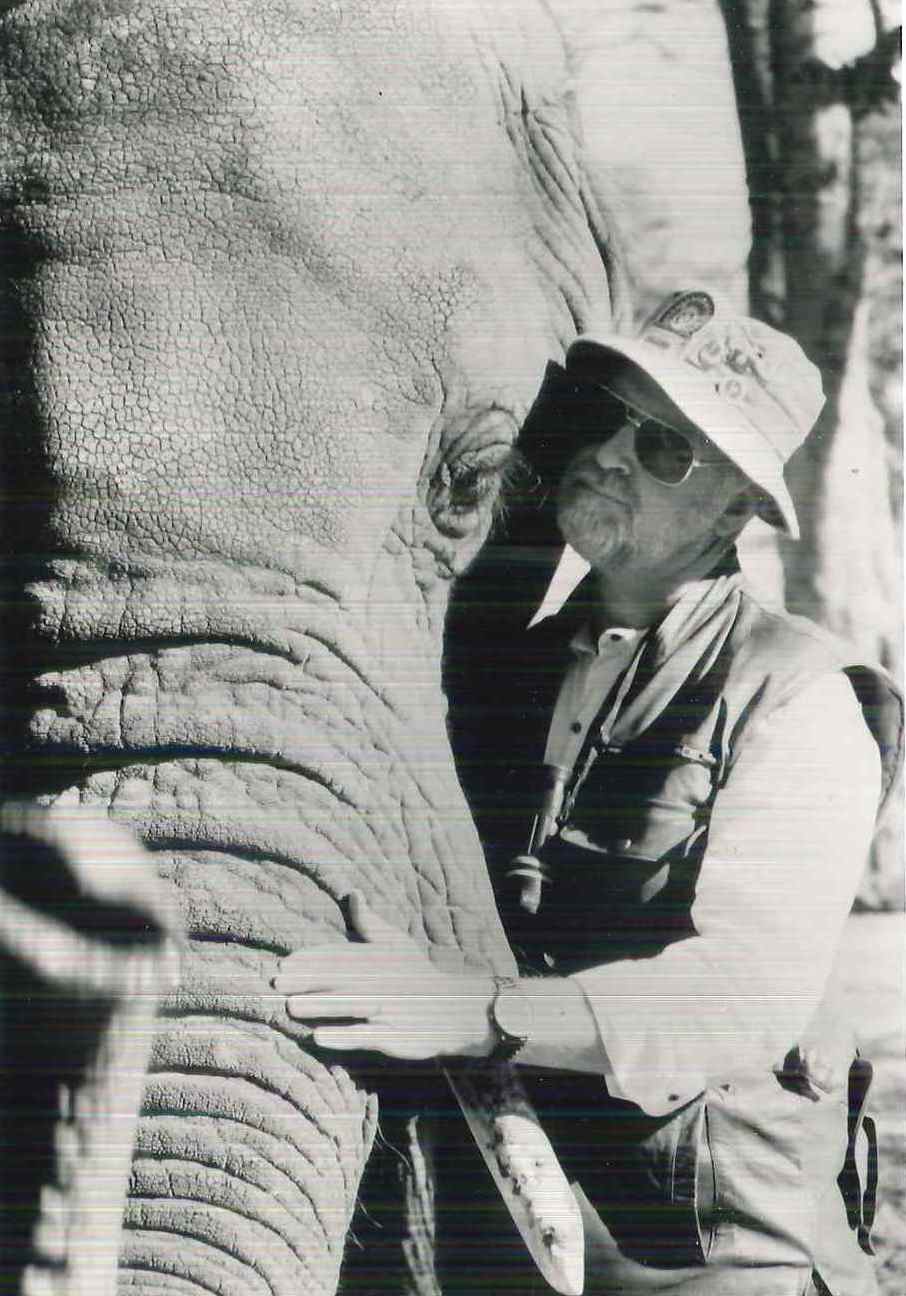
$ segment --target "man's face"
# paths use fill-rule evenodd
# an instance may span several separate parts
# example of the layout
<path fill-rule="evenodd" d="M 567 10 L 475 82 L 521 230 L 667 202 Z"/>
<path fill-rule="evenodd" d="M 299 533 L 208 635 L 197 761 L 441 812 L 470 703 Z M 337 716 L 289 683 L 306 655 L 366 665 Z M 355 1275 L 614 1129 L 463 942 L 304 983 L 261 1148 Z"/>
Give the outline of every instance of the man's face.
<path fill-rule="evenodd" d="M 663 484 L 650 475 L 635 456 L 635 427 L 627 420 L 600 441 L 583 446 L 566 465 L 561 477 L 556 503 L 558 524 L 565 540 L 598 571 L 615 575 L 621 572 L 659 577 L 680 576 L 705 551 L 716 536 L 714 525 L 747 483 L 742 473 L 678 411 L 641 371 L 626 368 L 607 380 L 607 387 L 641 414 L 649 415 L 682 432 L 691 441 L 694 457 L 708 464 L 694 469 L 685 481 L 677 485 Z"/>

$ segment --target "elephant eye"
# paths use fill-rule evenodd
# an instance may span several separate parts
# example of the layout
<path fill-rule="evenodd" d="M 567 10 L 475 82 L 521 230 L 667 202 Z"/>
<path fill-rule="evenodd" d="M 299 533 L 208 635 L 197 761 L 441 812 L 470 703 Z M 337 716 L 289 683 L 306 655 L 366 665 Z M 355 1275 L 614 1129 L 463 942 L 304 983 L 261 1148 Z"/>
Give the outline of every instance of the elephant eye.
<path fill-rule="evenodd" d="M 478 464 L 454 464 L 450 471 L 449 496 L 449 508 L 454 512 L 467 512 L 477 507 L 495 489 L 499 476 L 498 472 Z"/>
<path fill-rule="evenodd" d="M 489 510 L 498 496 L 502 480 L 506 475 L 510 464 L 517 457 L 511 449 L 493 453 L 467 453 L 452 462 L 442 464 L 430 485 L 428 503 L 435 524 L 443 533 L 453 536 L 465 535 L 477 525 L 481 514 Z"/>

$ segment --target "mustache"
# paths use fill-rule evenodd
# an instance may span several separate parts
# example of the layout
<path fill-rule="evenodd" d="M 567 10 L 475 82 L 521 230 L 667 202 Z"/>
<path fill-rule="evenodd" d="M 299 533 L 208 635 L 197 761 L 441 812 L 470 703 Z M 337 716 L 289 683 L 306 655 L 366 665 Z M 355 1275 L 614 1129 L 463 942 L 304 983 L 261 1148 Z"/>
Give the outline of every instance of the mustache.
<path fill-rule="evenodd" d="M 637 507 L 637 500 L 634 490 L 624 474 L 612 469 L 602 469 L 593 461 L 575 463 L 568 467 L 563 476 L 562 484 L 567 487 L 578 483 L 630 507 Z"/>

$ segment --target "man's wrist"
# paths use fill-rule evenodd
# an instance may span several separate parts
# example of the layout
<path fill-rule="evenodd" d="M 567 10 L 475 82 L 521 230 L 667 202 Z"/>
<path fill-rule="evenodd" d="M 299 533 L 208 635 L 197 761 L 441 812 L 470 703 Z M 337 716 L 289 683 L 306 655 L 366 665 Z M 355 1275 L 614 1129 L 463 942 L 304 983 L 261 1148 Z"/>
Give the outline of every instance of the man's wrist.
<path fill-rule="evenodd" d="M 462 1042 L 457 1052 L 459 1056 L 478 1058 L 488 1058 L 493 1051 L 496 1041 L 496 1034 L 493 1028 L 490 1013 L 491 1005 L 496 994 L 496 983 L 491 975 L 481 975 L 458 979 L 459 986 L 458 995 L 465 1009 L 463 1016 L 464 1029 Z"/>
<path fill-rule="evenodd" d="M 490 1056 L 493 1061 L 509 1061 L 515 1058 L 530 1041 L 533 1031 L 533 1021 L 532 1004 L 519 979 L 512 976 L 494 976 L 495 992 L 489 1007 L 489 1016 L 495 1040 Z"/>
<path fill-rule="evenodd" d="M 516 1051 L 515 1060 L 546 1068 L 606 1075 L 610 1070 L 595 1018 L 579 985 L 570 979 L 551 975 L 539 977 L 521 978 L 517 983 L 519 992 L 528 1004 L 530 1015 L 530 1038 Z M 494 1025 L 493 1006 L 499 990 L 497 979 L 490 975 L 464 977 L 457 977 L 456 1001 L 462 1010 L 462 1031 L 458 1048 L 450 1050 L 451 1054 L 479 1059 L 491 1059 L 495 1054 L 500 1036 Z"/>
<path fill-rule="evenodd" d="M 463 1016 L 463 1037 L 458 1055 L 493 1060 L 507 1060 L 513 1057 L 530 1041 L 532 1023 L 532 1006 L 523 981 L 514 976 L 498 976 L 469 977 L 467 983 L 460 982 L 461 1003 L 465 1009 Z"/>

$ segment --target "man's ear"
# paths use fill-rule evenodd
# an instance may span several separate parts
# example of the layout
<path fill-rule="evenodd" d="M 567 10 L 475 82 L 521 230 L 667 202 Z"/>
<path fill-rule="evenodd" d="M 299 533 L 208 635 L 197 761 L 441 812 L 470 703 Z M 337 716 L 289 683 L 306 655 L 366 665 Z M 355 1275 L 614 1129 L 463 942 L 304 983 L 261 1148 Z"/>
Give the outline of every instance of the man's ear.
<path fill-rule="evenodd" d="M 721 536 L 735 536 L 758 511 L 758 500 L 756 492 L 751 487 L 746 487 L 735 495 L 723 512 L 716 520 L 714 524 L 715 532 Z"/>

